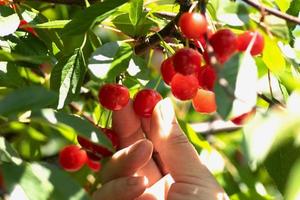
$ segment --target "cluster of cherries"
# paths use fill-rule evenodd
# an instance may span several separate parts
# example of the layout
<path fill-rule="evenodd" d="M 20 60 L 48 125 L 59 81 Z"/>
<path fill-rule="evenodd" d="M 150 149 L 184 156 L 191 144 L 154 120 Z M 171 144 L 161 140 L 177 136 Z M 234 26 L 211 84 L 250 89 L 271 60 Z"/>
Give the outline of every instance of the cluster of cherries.
<path fill-rule="evenodd" d="M 212 113 L 216 111 L 216 106 L 214 90 L 214 85 L 217 78 L 217 74 L 215 70 L 211 65 L 209 57 L 206 48 L 206 36 L 208 41 L 213 48 L 214 54 L 220 64 L 224 64 L 236 51 L 245 51 L 254 36 L 255 38 L 252 48 L 250 52 L 252 56 L 260 55 L 264 47 L 264 40 L 261 34 L 258 32 L 247 31 L 237 36 L 230 29 L 221 29 L 213 34 L 209 28 L 205 16 L 198 13 L 191 13 L 187 12 L 180 17 L 179 24 L 180 29 L 185 37 L 194 42 L 196 47 L 201 47 L 205 51 L 201 53 L 197 50 L 190 48 L 184 48 L 177 50 L 175 54 L 163 61 L 161 65 L 161 74 L 165 83 L 171 87 L 172 94 L 178 99 L 183 101 L 192 100 L 192 105 L 197 112 L 206 113 Z M 102 157 L 111 156 L 112 152 L 101 146 L 79 135 L 77 139 L 81 147 L 74 145 L 67 146 L 60 152 L 59 159 L 60 164 L 66 171 L 74 171 L 78 170 L 86 163 L 92 170 L 97 171 L 101 168 L 100 161 Z M 107 109 L 112 111 L 116 111 L 120 110 L 128 104 L 130 97 L 128 88 L 120 84 L 112 83 L 106 83 L 99 90 L 98 96 L 100 104 Z M 147 118 L 151 117 L 154 107 L 162 98 L 158 92 L 152 89 L 141 89 L 135 96 L 133 100 L 133 108 L 136 114 L 143 118 Z M 114 148 L 118 148 L 118 140 L 115 132 L 110 129 L 101 129 L 108 137 L 113 144 Z M 237 124 L 241 124 L 251 113 L 251 112 L 238 116 L 231 120 Z M 205 64 L 201 64 L 204 58 Z"/>
<path fill-rule="evenodd" d="M 250 53 L 254 56 L 261 54 L 264 47 L 264 38 L 259 32 L 247 31 L 239 35 L 238 36 L 228 29 L 221 29 L 214 33 L 209 28 L 205 16 L 199 13 L 191 13 L 187 12 L 182 15 L 179 20 L 179 26 L 181 31 L 186 38 L 194 42 L 195 46 L 203 49 L 202 56 L 197 50 L 190 48 L 184 48 L 177 50 L 175 54 L 163 61 L 161 68 L 161 72 L 164 82 L 171 87 L 172 94 L 178 99 L 183 101 L 188 100 L 192 100 L 192 105 L 197 112 L 206 113 L 211 113 L 216 111 L 216 106 L 214 90 L 214 85 L 217 78 L 217 74 L 215 70 L 212 66 L 208 55 L 206 41 L 213 47 L 213 51 L 216 58 L 219 63 L 223 64 L 230 59 L 231 56 L 238 51 L 245 51 L 250 43 L 253 37 L 255 37 Z M 243 114 L 243 116 L 238 116 L 236 120 L 231 120 L 235 123 L 241 123 L 247 114 Z M 202 57 L 204 60 L 205 64 L 202 64 Z"/>

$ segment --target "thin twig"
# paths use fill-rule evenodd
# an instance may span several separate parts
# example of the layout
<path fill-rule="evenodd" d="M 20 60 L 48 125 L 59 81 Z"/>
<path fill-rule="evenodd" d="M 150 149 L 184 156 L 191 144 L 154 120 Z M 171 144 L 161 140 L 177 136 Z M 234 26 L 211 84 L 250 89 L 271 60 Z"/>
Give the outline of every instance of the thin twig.
<path fill-rule="evenodd" d="M 160 35 L 163 38 L 165 38 L 173 34 L 176 30 L 176 25 L 179 19 L 179 18 L 183 12 L 187 12 L 192 4 L 191 3 L 189 0 L 185 0 L 180 6 L 180 10 L 178 14 L 176 15 L 174 19 L 169 22 L 166 26 L 157 33 L 155 33 L 149 37 L 148 37 L 141 41 L 137 43 L 134 50 L 137 55 L 143 54 L 149 47 L 152 47 L 158 44 L 161 40 L 162 39 L 158 36 Z"/>
<path fill-rule="evenodd" d="M 92 116 L 91 118 L 90 116 L 83 112 L 82 111 L 76 103 L 73 102 L 69 104 L 70 107 L 77 112 L 81 114 L 80 115 L 93 124 L 95 124 L 93 118 L 92 120 Z"/>
<path fill-rule="evenodd" d="M 244 2 L 260 11 L 263 10 L 265 12 L 286 20 L 297 24 L 300 24 L 300 18 L 294 16 L 281 12 L 278 10 L 270 8 L 265 7 L 257 3 L 250 0 L 241 0 Z"/>

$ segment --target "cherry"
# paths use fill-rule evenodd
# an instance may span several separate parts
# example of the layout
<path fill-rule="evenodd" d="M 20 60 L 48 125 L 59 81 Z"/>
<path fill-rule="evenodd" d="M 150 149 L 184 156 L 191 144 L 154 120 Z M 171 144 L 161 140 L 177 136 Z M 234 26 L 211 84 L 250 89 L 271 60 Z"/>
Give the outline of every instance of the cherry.
<path fill-rule="evenodd" d="M 183 48 L 181 49 L 180 49 L 174 54 L 173 58 L 173 62 L 175 71 L 184 75 L 189 75 L 195 73 L 199 67 L 201 63 L 201 54 L 197 51 L 193 49 L 189 48 Z"/>
<path fill-rule="evenodd" d="M 101 163 L 98 161 L 93 160 L 89 158 L 88 158 L 86 162 L 87 165 L 92 171 L 97 172 L 101 169 Z"/>
<path fill-rule="evenodd" d="M 27 26 L 30 24 L 25 20 L 20 20 L 19 28 L 31 33 L 32 34 L 36 36 L 37 36 L 37 34 L 35 30 L 31 27 L 25 27 L 23 26 Z"/>
<path fill-rule="evenodd" d="M 156 91 L 151 89 L 143 89 L 137 93 L 134 99 L 133 104 L 134 111 L 135 111 L 137 115 L 147 118 L 151 116 L 155 106 L 162 98 L 160 94 Z"/>
<path fill-rule="evenodd" d="M 254 56 L 262 53 L 264 46 L 264 39 L 262 35 L 257 31 L 253 32 L 254 31 L 246 31 L 238 36 L 237 41 L 237 47 L 239 51 L 245 51 L 250 43 L 255 34 L 256 34 L 256 37 L 254 43 L 250 52 L 252 56 Z"/>
<path fill-rule="evenodd" d="M 173 95 L 177 98 L 181 100 L 186 100 L 191 99 L 196 95 L 199 84 L 197 79 L 195 75 L 191 75 L 185 76 L 179 73 L 177 73 L 173 78 L 171 82 L 171 90 Z"/>
<path fill-rule="evenodd" d="M 204 89 L 207 89 L 213 91 L 214 86 L 217 76 L 215 70 L 209 65 L 205 65 L 202 67 L 200 67 L 199 72 L 198 70 L 197 77 L 199 82 L 199 86 Z"/>
<path fill-rule="evenodd" d="M 232 122 L 237 125 L 241 125 L 243 124 L 252 117 L 255 113 L 256 112 L 255 109 L 254 109 L 250 111 L 242 114 L 238 116 L 231 119 Z"/>
<path fill-rule="evenodd" d="M 98 144 L 94 143 L 90 140 L 78 135 L 77 138 L 78 143 L 87 151 L 87 154 L 89 158 L 95 160 L 99 160 L 103 157 L 111 156 L 113 153 L 107 149 L 103 147 Z"/>
<path fill-rule="evenodd" d="M 111 129 L 103 128 L 101 128 L 101 129 L 106 136 L 111 140 L 112 144 L 115 149 L 118 149 L 119 145 L 119 140 L 116 133 Z"/>
<path fill-rule="evenodd" d="M 61 150 L 59 154 L 59 162 L 63 169 L 64 169 L 67 171 L 76 171 L 80 169 L 85 163 L 87 159 L 87 156 L 86 152 L 79 147 L 75 145 L 68 145 Z"/>
<path fill-rule="evenodd" d="M 173 77 L 176 73 L 176 72 L 174 68 L 173 61 L 173 57 L 170 57 L 168 58 L 162 62 L 160 70 L 161 70 L 161 74 L 164 81 L 167 85 L 170 85 L 170 83 Z"/>
<path fill-rule="evenodd" d="M 205 49 L 207 45 L 206 44 L 205 35 L 201 35 L 201 37 L 198 37 L 200 38 L 194 40 L 194 43 L 197 48 L 201 48 L 201 46 Z M 212 32 L 211 28 L 208 27 L 207 32 L 207 36 L 209 40 L 213 34 L 213 30 Z"/>
<path fill-rule="evenodd" d="M 199 13 L 194 13 L 184 12 L 180 17 L 179 22 L 179 26 L 182 32 L 187 38 L 192 39 L 197 39 L 201 37 L 201 35 L 202 35 L 207 32 L 207 22 L 205 16 Z"/>
<path fill-rule="evenodd" d="M 128 90 L 125 86 L 118 84 L 109 83 L 104 85 L 99 89 L 99 93 L 98 95 L 99 101 L 103 107 L 113 111 L 119 110 L 126 106 L 129 101 L 130 95 Z"/>
<path fill-rule="evenodd" d="M 198 89 L 196 96 L 192 99 L 192 104 L 194 108 L 197 112 L 204 113 L 211 113 L 216 111 L 216 107 L 215 96 L 214 92 L 207 90 L 202 89 Z"/>
<path fill-rule="evenodd" d="M 222 29 L 213 34 L 209 41 L 212 46 L 214 50 L 215 55 L 220 63 L 225 63 L 230 57 L 230 56 L 234 54 L 237 49 L 237 38 L 236 36 L 231 30 L 227 29 Z"/>
<path fill-rule="evenodd" d="M 7 4 L 6 1 L 2 0 L 0 0 L 0 6 L 5 6 Z"/>

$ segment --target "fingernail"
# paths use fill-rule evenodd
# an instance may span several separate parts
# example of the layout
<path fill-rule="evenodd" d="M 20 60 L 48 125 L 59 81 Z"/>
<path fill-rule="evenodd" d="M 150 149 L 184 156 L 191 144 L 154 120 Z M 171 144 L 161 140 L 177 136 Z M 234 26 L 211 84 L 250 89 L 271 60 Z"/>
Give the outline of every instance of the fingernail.
<path fill-rule="evenodd" d="M 163 125 L 167 127 L 164 128 L 168 129 L 169 127 L 175 119 L 175 114 L 172 103 L 170 99 L 171 98 L 167 98 L 163 100 L 162 100 L 159 105 L 160 116 L 163 122 L 162 126 Z"/>
<path fill-rule="evenodd" d="M 128 187 L 129 186 L 136 186 L 141 185 L 146 186 L 148 183 L 148 179 L 145 177 L 129 177 L 127 180 Z"/>

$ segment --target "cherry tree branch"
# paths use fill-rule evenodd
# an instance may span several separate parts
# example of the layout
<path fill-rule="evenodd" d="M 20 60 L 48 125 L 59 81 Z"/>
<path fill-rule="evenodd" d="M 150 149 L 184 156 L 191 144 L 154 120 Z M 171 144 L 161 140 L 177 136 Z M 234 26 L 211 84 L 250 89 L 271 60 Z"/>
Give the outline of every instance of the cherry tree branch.
<path fill-rule="evenodd" d="M 265 7 L 262 5 L 251 0 L 242 0 L 242 1 L 255 8 L 258 10 L 263 10 L 265 12 L 286 20 L 297 24 L 300 24 L 300 18 L 294 16 L 281 12 L 278 10 L 270 8 Z"/>
<path fill-rule="evenodd" d="M 187 12 L 192 4 L 190 0 L 185 0 L 187 1 L 180 1 L 180 9 L 179 13 L 175 16 L 175 18 L 170 21 L 166 26 L 157 33 L 155 33 L 149 37 L 146 38 L 136 44 L 134 49 L 136 54 L 141 55 L 139 54 L 143 54 L 149 47 L 152 47 L 158 44 L 161 40 L 160 36 L 163 38 L 165 38 L 173 34 L 176 30 L 176 25 L 179 19 L 179 18 L 183 12 Z"/>

